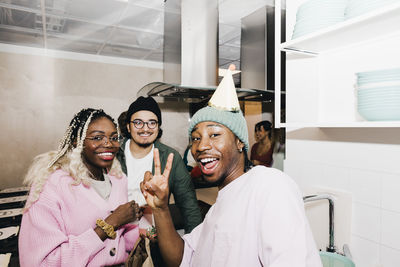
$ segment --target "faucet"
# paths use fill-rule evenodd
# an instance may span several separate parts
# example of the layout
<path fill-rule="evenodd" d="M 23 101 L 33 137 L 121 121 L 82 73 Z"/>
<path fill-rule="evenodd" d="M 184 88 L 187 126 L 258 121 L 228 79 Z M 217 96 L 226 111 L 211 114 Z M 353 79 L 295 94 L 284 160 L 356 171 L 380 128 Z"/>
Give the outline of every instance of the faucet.
<path fill-rule="evenodd" d="M 325 194 L 322 194 L 318 195 L 312 195 L 304 196 L 303 199 L 304 203 L 309 202 L 325 199 L 329 201 L 329 244 L 327 248 L 326 247 L 327 252 L 336 252 L 336 249 L 334 245 L 334 199 L 331 195 Z"/>

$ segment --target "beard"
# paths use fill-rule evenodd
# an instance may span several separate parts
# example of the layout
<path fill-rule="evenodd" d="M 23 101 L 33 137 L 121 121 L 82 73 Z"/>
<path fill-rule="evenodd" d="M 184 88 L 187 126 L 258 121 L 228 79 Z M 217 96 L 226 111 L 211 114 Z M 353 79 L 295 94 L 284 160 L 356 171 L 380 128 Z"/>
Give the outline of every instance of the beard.
<path fill-rule="evenodd" d="M 139 135 L 139 133 L 135 135 L 131 135 L 131 141 L 135 143 L 138 146 L 142 148 L 147 148 L 153 145 L 154 143 L 157 139 L 157 133 L 153 133 L 151 137 L 149 138 L 142 139 Z"/>
<path fill-rule="evenodd" d="M 147 148 L 153 145 L 154 142 L 142 143 L 138 143 L 134 142 L 140 147 L 143 148 Z"/>

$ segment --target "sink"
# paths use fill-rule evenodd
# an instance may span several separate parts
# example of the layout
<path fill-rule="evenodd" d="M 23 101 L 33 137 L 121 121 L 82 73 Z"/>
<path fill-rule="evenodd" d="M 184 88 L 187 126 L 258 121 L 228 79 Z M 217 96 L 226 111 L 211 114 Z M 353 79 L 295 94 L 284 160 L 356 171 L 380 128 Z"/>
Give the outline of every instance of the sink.
<path fill-rule="evenodd" d="M 339 254 L 330 252 L 321 252 L 323 251 L 319 252 L 323 265 L 323 267 L 355 267 L 355 264 L 348 258 Z"/>

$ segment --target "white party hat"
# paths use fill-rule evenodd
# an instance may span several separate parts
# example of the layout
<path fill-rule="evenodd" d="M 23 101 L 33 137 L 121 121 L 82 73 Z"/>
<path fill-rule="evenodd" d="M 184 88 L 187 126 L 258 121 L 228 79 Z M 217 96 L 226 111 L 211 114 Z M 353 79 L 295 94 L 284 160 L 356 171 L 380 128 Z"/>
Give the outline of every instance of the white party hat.
<path fill-rule="evenodd" d="M 215 108 L 228 111 L 239 111 L 240 107 L 235 87 L 232 75 L 232 71 L 235 69 L 235 65 L 231 64 L 225 74 L 222 80 L 209 101 L 208 105 Z"/>

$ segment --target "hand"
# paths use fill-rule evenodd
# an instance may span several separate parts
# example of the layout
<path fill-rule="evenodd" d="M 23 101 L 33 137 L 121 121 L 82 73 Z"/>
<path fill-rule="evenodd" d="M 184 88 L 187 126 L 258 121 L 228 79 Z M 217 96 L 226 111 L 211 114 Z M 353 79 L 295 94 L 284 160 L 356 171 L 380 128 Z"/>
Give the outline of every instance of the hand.
<path fill-rule="evenodd" d="M 161 175 L 161 166 L 159 156 L 159 152 L 156 147 L 154 150 L 154 165 L 155 173 L 153 176 L 150 172 L 146 172 L 144 176 L 144 180 L 141 182 L 140 187 L 148 205 L 153 209 L 161 209 L 168 208 L 168 201 L 169 189 L 168 182 L 173 160 L 173 154 L 171 153 L 169 154 L 165 168 L 163 173 Z"/>
<path fill-rule="evenodd" d="M 143 215 L 143 208 L 140 208 L 138 204 L 134 201 L 130 201 L 117 207 L 118 208 L 113 211 L 113 213 L 108 216 L 105 220 L 105 221 L 110 224 L 115 228 L 113 229 L 117 229 L 121 226 L 134 221 L 141 218 Z"/>

